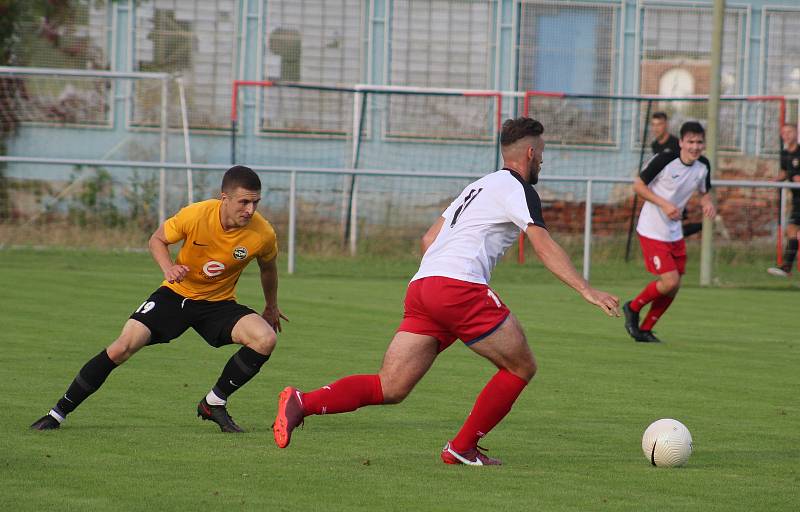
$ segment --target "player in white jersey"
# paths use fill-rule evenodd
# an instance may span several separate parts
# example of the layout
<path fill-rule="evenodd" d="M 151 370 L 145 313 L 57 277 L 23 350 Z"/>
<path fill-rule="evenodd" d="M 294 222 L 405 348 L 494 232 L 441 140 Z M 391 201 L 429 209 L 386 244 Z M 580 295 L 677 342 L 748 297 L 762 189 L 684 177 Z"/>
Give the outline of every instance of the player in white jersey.
<path fill-rule="evenodd" d="M 634 190 L 645 202 L 640 214 L 637 229 L 647 270 L 659 278 L 648 284 L 636 298 L 624 304 L 625 329 L 638 342 L 660 342 L 651 330 L 670 305 L 679 289 L 686 262 L 686 248 L 681 223 L 681 213 L 695 191 L 701 194 L 700 200 L 704 215 L 711 218 L 715 217 L 715 208 L 711 198 L 710 164 L 702 154 L 705 148 L 705 131 L 698 122 L 685 122 L 680 131 L 680 150 L 679 154 L 661 153 L 652 158 L 634 183 Z M 640 326 L 639 315 L 643 307 L 652 302 L 648 313 Z"/>
<path fill-rule="evenodd" d="M 527 117 L 504 122 L 500 140 L 505 167 L 467 186 L 422 238 L 423 256 L 419 271 L 410 282 L 406 296 L 404 318 L 386 352 L 378 374 L 349 376 L 305 394 L 293 387 L 287 387 L 280 393 L 277 416 L 273 427 L 276 444 L 282 448 L 288 446 L 292 432 L 306 416 L 347 412 L 368 405 L 400 403 L 429 369 L 439 353 L 459 338 L 473 351 L 489 360 L 499 370 L 481 392 L 470 415 L 456 437 L 445 445 L 440 457 L 447 464 L 494 465 L 501 463 L 479 451 L 476 443 L 502 420 L 536 371 L 536 363 L 520 324 L 488 284 L 491 271 L 506 249 L 525 231 L 538 256 L 550 271 L 610 316 L 618 316 L 618 298 L 592 288 L 575 270 L 565 252 L 552 240 L 543 222 L 540 200 L 532 185 L 537 182 L 544 146 L 542 124 Z"/>

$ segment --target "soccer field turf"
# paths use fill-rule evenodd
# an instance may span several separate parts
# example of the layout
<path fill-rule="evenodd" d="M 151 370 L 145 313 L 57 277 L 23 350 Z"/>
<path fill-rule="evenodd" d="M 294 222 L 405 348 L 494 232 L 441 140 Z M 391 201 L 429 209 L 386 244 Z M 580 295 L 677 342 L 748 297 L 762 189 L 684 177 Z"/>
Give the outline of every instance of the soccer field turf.
<path fill-rule="evenodd" d="M 733 289 L 703 289 L 687 285 L 656 330 L 666 344 L 636 344 L 625 334 L 622 319 L 609 319 L 537 266 L 501 265 L 492 286 L 521 320 L 539 364 L 539 372 L 506 419 L 481 443 L 506 464 L 498 468 L 447 467 L 438 460 L 441 446 L 456 433 L 493 368 L 458 342 L 445 352 L 404 404 L 327 417 L 309 417 L 286 451 L 275 448 L 270 429 L 278 392 L 288 384 L 313 389 L 347 374 L 375 372 L 402 313 L 402 296 L 414 262 L 336 261 L 301 262 L 299 276 L 281 276 L 280 306 L 289 319 L 273 357 L 253 381 L 231 398 L 230 413 L 250 433 L 229 436 L 195 416 L 195 405 L 213 384 L 234 348 L 211 349 L 192 331 L 173 343 L 144 349 L 121 368 L 56 432 L 32 432 L 27 426 L 49 409 L 85 361 L 115 338 L 126 317 L 158 286 L 159 273 L 147 254 L 105 252 L 1 250 L 0 351 L 4 401 L 0 458 L 2 510 L 455 510 L 798 510 L 800 499 L 800 439 L 798 291 L 793 284 Z M 695 451 L 685 468 L 652 468 L 640 450 L 641 435 L 650 421 L 671 416 L 685 423 L 693 434 Z M 597 286 L 629 299 L 647 281 L 647 275 L 639 268 L 623 279 L 598 278 Z M 240 279 L 239 300 L 259 310 L 263 304 L 254 267 Z"/>

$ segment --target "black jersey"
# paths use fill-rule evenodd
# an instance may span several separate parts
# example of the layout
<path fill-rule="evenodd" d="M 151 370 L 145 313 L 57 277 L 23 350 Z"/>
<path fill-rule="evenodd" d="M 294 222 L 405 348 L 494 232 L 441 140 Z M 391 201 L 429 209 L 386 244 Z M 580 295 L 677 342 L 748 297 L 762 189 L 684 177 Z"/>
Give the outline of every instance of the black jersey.
<path fill-rule="evenodd" d="M 793 182 L 793 177 L 800 175 L 800 145 L 798 145 L 794 151 L 790 152 L 786 149 L 781 151 L 780 160 L 780 167 L 786 174 L 786 178 L 789 182 Z M 792 189 L 792 197 L 793 209 L 796 210 L 800 209 L 800 189 Z"/>
<path fill-rule="evenodd" d="M 658 154 L 666 151 L 676 155 L 680 153 L 680 149 L 679 142 L 678 138 L 671 134 L 670 134 L 668 138 L 664 144 L 659 143 L 657 139 L 651 143 L 651 149 L 654 154 Z"/>

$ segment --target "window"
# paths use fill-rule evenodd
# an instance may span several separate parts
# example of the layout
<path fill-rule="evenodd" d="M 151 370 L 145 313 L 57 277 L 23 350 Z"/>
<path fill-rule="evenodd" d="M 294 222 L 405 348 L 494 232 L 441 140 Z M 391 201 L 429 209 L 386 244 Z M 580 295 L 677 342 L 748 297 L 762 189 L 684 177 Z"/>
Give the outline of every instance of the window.
<path fill-rule="evenodd" d="M 764 12 L 766 32 L 763 36 L 766 60 L 763 92 L 768 95 L 791 95 L 795 97 L 787 101 L 786 122 L 797 122 L 798 103 L 796 97 L 800 93 L 800 37 L 800 10 L 769 10 Z M 778 139 L 773 130 L 765 129 L 762 143 L 765 148 L 775 151 L 779 149 Z M 776 126 L 774 119 L 780 116 L 773 111 L 771 116 L 767 114 L 764 120 L 765 127 Z"/>
<path fill-rule="evenodd" d="M 640 69 L 640 92 L 644 94 L 683 95 L 707 95 L 710 89 L 712 21 L 713 13 L 710 7 L 648 6 L 642 9 L 643 20 Z M 722 94 L 740 94 L 744 89 L 745 77 L 743 73 L 744 61 L 746 10 L 738 8 L 728 8 L 725 17 L 721 78 Z M 720 123 L 720 147 L 732 150 L 742 147 L 742 125 L 736 121 L 743 118 L 744 102 L 723 102 L 720 107 L 720 119 L 731 121 Z M 707 102 L 670 102 L 667 109 L 672 129 L 677 129 L 685 120 L 699 120 L 704 123 L 707 116 Z"/>
<path fill-rule="evenodd" d="M 660 78 L 663 73 L 675 67 L 683 67 L 694 75 L 697 87 L 693 94 L 707 94 L 710 82 L 709 76 L 712 28 L 712 8 L 660 7 L 647 6 L 643 10 L 643 19 L 640 82 L 640 93 L 658 93 Z M 744 37 L 746 17 L 746 11 L 739 9 L 726 9 L 722 69 L 722 78 L 723 94 L 736 94 L 741 91 L 743 82 L 742 69 L 744 62 Z"/>
<path fill-rule="evenodd" d="M 395 85 L 467 89 L 488 89 L 492 87 L 493 66 L 492 57 L 495 39 L 494 22 L 495 3 L 490 1 L 448 0 L 397 0 L 392 3 L 389 75 L 388 83 Z M 387 133 L 391 136 L 463 140 L 491 140 L 495 129 L 493 101 L 479 98 L 414 96 L 394 94 L 388 99 Z"/>
<path fill-rule="evenodd" d="M 518 88 L 522 90 L 553 91 L 569 93 L 594 94 L 609 94 L 613 93 L 615 64 L 617 60 L 617 7 L 605 5 L 578 6 L 574 4 L 565 5 L 526 2 L 521 5 L 520 26 Z"/>
<path fill-rule="evenodd" d="M 30 2 L 24 4 L 14 59 L 15 66 L 107 70 L 110 66 L 108 52 L 108 6 L 89 0 L 77 0 L 56 5 Z M 14 114 L 23 122 L 62 123 L 84 125 L 111 124 L 111 80 L 91 78 L 41 77 L 22 77 L 24 93 L 17 100 L 19 111 Z"/>
<path fill-rule="evenodd" d="M 618 9 L 615 5 L 541 2 L 529 1 L 521 4 L 518 55 L 518 90 L 607 95 L 614 93 L 616 64 L 618 60 Z M 543 122 L 547 128 L 545 138 L 551 143 L 578 145 L 615 144 L 615 111 L 613 102 L 606 99 L 564 100 L 532 96 L 528 114 Z"/>
<path fill-rule="evenodd" d="M 229 127 L 230 98 L 235 58 L 236 30 L 236 0 L 215 0 L 200 2 L 189 0 L 146 0 L 136 3 L 135 52 L 135 69 L 139 71 L 179 73 L 184 79 L 189 124 L 193 129 Z M 138 82 L 134 110 L 134 122 L 138 124 L 157 124 L 159 119 L 160 91 L 160 84 Z M 180 109 L 170 107 L 169 126 L 181 127 Z M 170 90 L 169 104 L 177 105 L 179 101 L 177 90 Z"/>
<path fill-rule="evenodd" d="M 764 94 L 779 94 L 796 95 L 800 94 L 800 36 L 800 11 L 770 11 L 765 12 L 766 22 L 765 44 L 766 48 L 766 72 Z"/>
<path fill-rule="evenodd" d="M 267 0 L 265 4 L 265 32 L 263 38 L 263 79 L 351 86 L 362 81 L 362 0 Z M 351 127 L 353 104 L 352 93 L 268 88 L 263 92 L 262 130 L 302 132 L 312 134 L 343 134 Z"/>

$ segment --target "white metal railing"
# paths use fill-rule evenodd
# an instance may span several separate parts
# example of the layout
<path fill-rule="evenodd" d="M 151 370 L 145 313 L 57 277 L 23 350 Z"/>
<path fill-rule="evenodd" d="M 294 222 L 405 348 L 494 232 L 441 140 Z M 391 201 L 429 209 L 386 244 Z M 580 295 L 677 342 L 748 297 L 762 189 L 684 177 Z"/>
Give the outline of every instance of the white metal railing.
<path fill-rule="evenodd" d="M 419 178 L 440 178 L 477 179 L 482 175 L 469 173 L 413 172 L 394 170 L 269 166 L 255 166 L 250 167 L 257 172 L 289 174 L 289 221 L 287 239 L 287 273 L 292 274 L 295 270 L 296 247 L 297 191 L 297 174 L 381 176 Z M 224 171 L 229 168 L 229 164 L 193 164 L 174 162 L 120 161 L 81 159 L 66 159 L 10 156 L 0 156 L 0 162 L 29 164 L 137 168 L 167 169 L 176 171 L 185 170 L 190 167 L 195 171 Z M 595 177 L 577 176 L 554 176 L 540 175 L 540 182 L 569 183 L 582 183 L 586 186 L 582 268 L 584 279 L 590 279 L 592 242 L 593 188 L 594 183 L 617 184 L 633 184 L 633 177 L 621 177 L 599 176 Z M 714 187 L 768 188 L 788 190 L 800 188 L 800 183 L 738 180 L 711 180 Z M 786 194 L 782 194 L 779 224 L 784 230 L 786 222 L 785 216 Z M 357 240 L 357 233 L 352 229 L 349 242 L 353 245 Z M 352 200 L 357 203 L 357 195 Z"/>

